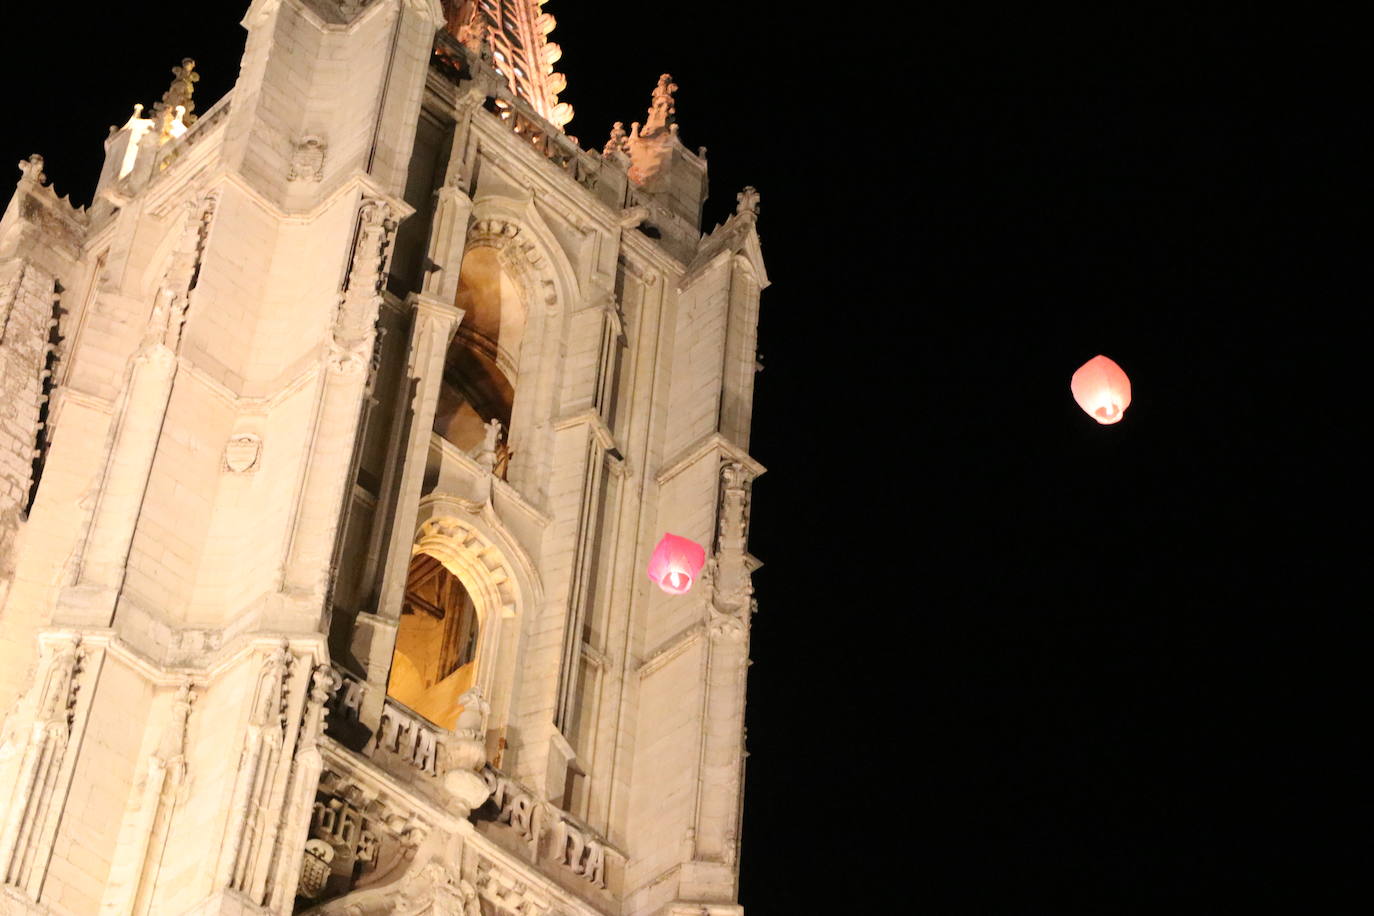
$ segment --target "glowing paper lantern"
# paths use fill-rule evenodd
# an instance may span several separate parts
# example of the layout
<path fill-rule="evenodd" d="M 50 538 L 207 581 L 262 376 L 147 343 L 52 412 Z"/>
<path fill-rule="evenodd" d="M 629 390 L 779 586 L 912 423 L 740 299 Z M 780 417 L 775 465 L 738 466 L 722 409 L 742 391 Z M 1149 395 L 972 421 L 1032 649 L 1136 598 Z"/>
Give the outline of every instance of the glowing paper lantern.
<path fill-rule="evenodd" d="M 1104 355 L 1098 355 L 1079 368 L 1074 374 L 1071 381 L 1071 390 L 1078 405 L 1099 423 L 1105 425 L 1118 423 L 1131 401 L 1131 388 L 1129 379 L 1119 365 Z"/>
<path fill-rule="evenodd" d="M 664 535 L 654 550 L 648 566 L 648 575 L 667 593 L 677 595 L 687 593 L 705 563 L 705 552 L 703 547 L 691 540 L 669 533 Z"/>

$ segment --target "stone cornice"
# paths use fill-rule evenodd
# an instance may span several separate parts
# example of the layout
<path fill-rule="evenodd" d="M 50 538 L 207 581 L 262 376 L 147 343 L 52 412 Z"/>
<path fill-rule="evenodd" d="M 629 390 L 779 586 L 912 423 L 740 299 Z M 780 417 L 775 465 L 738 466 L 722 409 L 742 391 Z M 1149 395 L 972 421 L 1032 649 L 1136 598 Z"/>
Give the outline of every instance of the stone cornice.
<path fill-rule="evenodd" d="M 648 677 L 682 654 L 706 634 L 706 623 L 698 622 L 680 632 L 650 652 L 639 665 L 636 672 L 641 679 Z"/>
<path fill-rule="evenodd" d="M 617 448 L 614 436 L 602 417 L 595 409 L 590 408 L 562 417 L 554 421 L 554 428 L 557 432 L 580 426 L 586 426 L 603 450 L 609 451 Z"/>
<path fill-rule="evenodd" d="M 207 179 L 207 188 L 222 182 L 233 184 L 262 209 L 286 223 L 308 224 L 332 207 L 341 199 L 355 193 L 358 198 L 374 198 L 386 203 L 397 221 L 402 221 L 415 212 L 413 207 L 400 198 L 389 194 L 371 175 L 358 171 L 341 180 L 310 209 L 299 211 L 284 208 L 259 191 L 238 171 L 222 167 Z"/>
<path fill-rule="evenodd" d="M 422 812 L 433 825 L 448 832 L 466 834 L 470 837 L 475 833 L 472 823 L 449 812 L 426 796 L 416 791 L 406 782 L 395 777 L 375 762 L 344 747 L 326 734 L 318 738 L 325 767 L 345 775 L 351 780 L 372 784 L 368 787 L 416 812 Z"/>
<path fill-rule="evenodd" d="M 480 142 L 495 147 L 501 164 L 508 169 L 515 164 L 521 166 L 521 177 L 529 179 L 530 190 L 539 195 L 553 197 L 570 207 L 577 207 L 582 217 L 604 231 L 610 231 L 617 223 L 618 213 L 566 172 L 560 169 L 545 156 L 509 130 L 495 115 L 480 108 L 473 113 L 471 124 L 473 133 Z"/>
<path fill-rule="evenodd" d="M 743 466 L 745 470 L 751 478 L 757 478 L 767 470 L 739 446 L 727 439 L 718 432 L 713 432 L 678 454 L 656 475 L 655 482 L 661 486 L 713 451 Z"/>
<path fill-rule="evenodd" d="M 736 213 L 725 224 L 716 227 L 709 236 L 703 238 L 698 248 L 698 253 L 679 282 L 680 288 L 689 285 L 698 276 L 713 267 L 726 255 L 743 257 L 747 259 L 757 276 L 760 290 L 770 285 L 763 261 L 761 247 L 756 227 L 756 217 L 751 213 Z"/>
<path fill-rule="evenodd" d="M 328 658 L 325 636 L 259 632 L 236 636 L 208 655 L 201 664 L 177 665 L 161 664 L 123 639 L 112 628 L 67 627 L 57 626 L 42 631 L 38 637 L 40 644 L 70 639 L 78 635 L 83 645 L 103 649 L 136 671 L 148 682 L 161 687 L 176 687 L 188 678 L 198 686 L 205 686 L 248 656 L 285 644 L 294 653 L 311 655 L 323 662 Z"/>
<path fill-rule="evenodd" d="M 312 360 L 308 366 L 277 385 L 275 393 L 265 396 L 254 396 L 237 393 L 213 377 L 208 370 L 196 364 L 185 355 L 178 357 L 179 372 L 185 372 L 187 377 L 201 383 L 206 390 L 225 404 L 239 411 L 254 410 L 266 411 L 275 408 L 306 387 L 320 372 L 323 360 Z"/>

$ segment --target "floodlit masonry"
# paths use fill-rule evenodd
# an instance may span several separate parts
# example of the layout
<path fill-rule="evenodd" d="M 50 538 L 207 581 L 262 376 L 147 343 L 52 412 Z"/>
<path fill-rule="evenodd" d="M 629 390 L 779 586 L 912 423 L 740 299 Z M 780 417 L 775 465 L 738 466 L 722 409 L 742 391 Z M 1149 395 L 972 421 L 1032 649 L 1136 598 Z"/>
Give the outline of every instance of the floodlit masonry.
<path fill-rule="evenodd" d="M 39 155 L 26 160 L 0 224 L 0 885 L 0 914 L 432 914 L 477 916 L 736 916 L 753 559 L 746 545 L 752 484 L 764 469 L 748 455 L 759 297 L 767 282 L 756 232 L 758 193 L 746 187 L 728 221 L 702 233 L 707 163 L 679 141 L 672 77 L 660 78 L 641 122 L 615 125 L 603 150 L 585 151 L 570 135 L 551 17 L 533 0 L 254 0 L 238 84 L 214 105 L 197 107 L 195 62 L 183 60 L 161 100 L 110 131 L 94 201 L 83 210 L 56 194 Z M 706 564 L 687 594 L 666 594 L 644 572 L 653 549 L 667 531 L 705 547 Z"/>

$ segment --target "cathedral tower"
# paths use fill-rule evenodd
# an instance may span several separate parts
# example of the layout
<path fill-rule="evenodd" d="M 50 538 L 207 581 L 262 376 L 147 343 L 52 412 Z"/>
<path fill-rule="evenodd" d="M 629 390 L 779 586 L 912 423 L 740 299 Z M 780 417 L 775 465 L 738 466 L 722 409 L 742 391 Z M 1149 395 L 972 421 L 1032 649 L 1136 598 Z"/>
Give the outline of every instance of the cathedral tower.
<path fill-rule="evenodd" d="M 759 295 L 767 282 L 755 229 L 759 196 L 746 188 L 726 223 L 701 231 L 707 163 L 679 142 L 671 76 L 648 88 L 647 114 L 591 152 L 561 130 L 571 116 L 541 0 L 252 0 L 239 80 L 230 94 L 204 107 L 193 60 L 182 61 L 162 98 L 110 133 L 93 204 L 82 210 L 55 194 L 38 155 L 27 160 L 0 224 L 0 897 L 0 914 L 457 914 L 479 916 L 737 916 L 744 702 L 754 561 L 746 547 L 751 486 L 763 469 L 748 455 Z M 644 574 L 653 546 L 669 531 L 704 546 L 708 562 L 687 595 L 666 594 Z"/>

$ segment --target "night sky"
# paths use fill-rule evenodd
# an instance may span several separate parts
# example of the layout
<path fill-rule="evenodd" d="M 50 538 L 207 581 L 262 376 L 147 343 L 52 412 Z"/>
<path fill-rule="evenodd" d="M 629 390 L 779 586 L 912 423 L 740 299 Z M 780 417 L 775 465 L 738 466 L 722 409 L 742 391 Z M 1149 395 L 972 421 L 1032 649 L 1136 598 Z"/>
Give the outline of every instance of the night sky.
<path fill-rule="evenodd" d="M 821 19 L 782 5 L 717 1 L 672 5 L 552 0 L 575 117 L 568 130 L 599 150 L 613 120 L 641 120 L 659 72 L 674 74 L 682 141 L 709 147 L 708 228 L 727 217 L 743 184 L 760 188 L 763 249 L 773 286 L 764 292 L 752 452 L 770 470 L 756 483 L 750 548 L 758 557 L 741 895 L 750 916 L 821 913 L 1351 912 L 1370 841 L 1353 784 L 1356 735 L 1367 734 L 1362 627 L 1367 559 L 1328 572 L 1326 560 L 1369 526 L 1352 492 L 1336 483 L 1367 454 L 1340 440 L 1366 424 L 1367 389 L 1343 380 L 1341 317 L 1367 304 L 1367 278 L 1347 283 L 1370 238 L 1353 232 L 1356 196 L 1369 201 L 1368 102 L 1344 100 L 1360 58 L 1345 45 L 1352 23 L 1162 14 L 1151 6 L 1088 15 L 925 14 L 914 4 L 833 6 Z M 107 127 L 157 99 L 182 55 L 198 59 L 201 112 L 232 85 L 242 47 L 242 1 L 141 0 L 82 12 L 36 3 L 5 10 L 5 29 L 42 50 L 38 58 L 0 57 L 8 97 L 0 163 L 41 151 L 58 192 L 89 200 Z M 1069 375 L 1099 352 L 1130 374 L 1135 396 L 1122 424 L 1099 427 L 1070 400 Z M 1354 181 L 1341 168 L 1366 159 Z"/>

